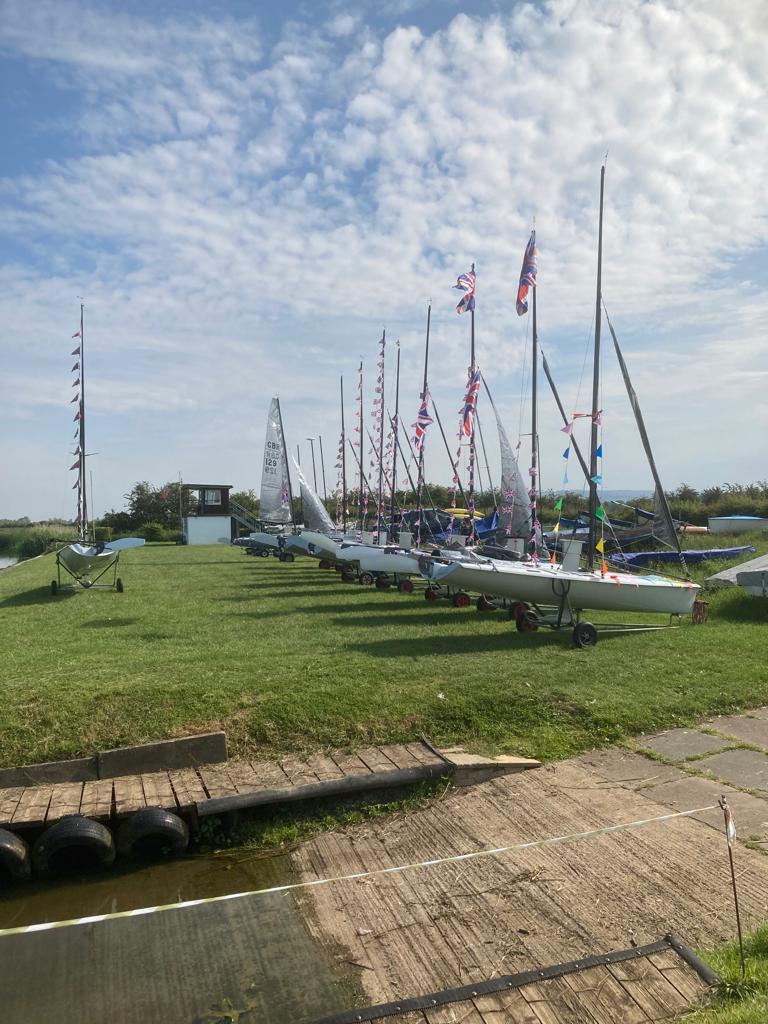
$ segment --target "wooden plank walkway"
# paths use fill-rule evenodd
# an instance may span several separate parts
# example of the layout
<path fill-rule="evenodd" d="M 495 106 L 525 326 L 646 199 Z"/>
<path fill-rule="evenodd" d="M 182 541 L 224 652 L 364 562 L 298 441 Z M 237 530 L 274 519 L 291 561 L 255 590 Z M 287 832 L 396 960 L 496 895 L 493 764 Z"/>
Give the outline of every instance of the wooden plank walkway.
<path fill-rule="evenodd" d="M 66 815 L 78 813 L 104 821 L 121 817 L 147 806 L 158 806 L 180 813 L 211 814 L 230 809 L 229 805 L 270 804 L 292 799 L 320 798 L 327 794 L 391 785 L 451 773 L 453 766 L 426 743 L 420 741 L 412 744 L 365 748 L 356 754 L 340 751 L 329 756 L 313 755 L 305 762 L 288 755 L 277 762 L 237 761 L 77 783 L 72 782 L 0 789 L 0 827 L 23 830 L 50 825 Z"/>

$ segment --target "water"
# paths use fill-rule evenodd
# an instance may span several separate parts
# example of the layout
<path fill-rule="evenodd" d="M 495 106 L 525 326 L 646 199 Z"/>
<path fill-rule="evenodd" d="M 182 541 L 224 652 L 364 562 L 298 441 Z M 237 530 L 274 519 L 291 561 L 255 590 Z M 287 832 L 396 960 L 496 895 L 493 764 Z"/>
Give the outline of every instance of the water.
<path fill-rule="evenodd" d="M 15 557 L 0 556 L 0 570 L 7 568 L 17 563 L 19 559 Z"/>

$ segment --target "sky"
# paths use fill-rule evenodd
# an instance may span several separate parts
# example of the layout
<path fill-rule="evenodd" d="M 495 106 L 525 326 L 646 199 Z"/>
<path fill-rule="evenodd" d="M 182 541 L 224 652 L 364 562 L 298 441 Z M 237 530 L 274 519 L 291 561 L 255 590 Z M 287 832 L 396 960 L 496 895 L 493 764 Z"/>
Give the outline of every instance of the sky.
<path fill-rule="evenodd" d="M 624 351 L 666 489 L 768 479 L 768 129 L 768 6 L 761 0 L 725 6 L 717 0 L 558 0 L 530 3 L 439 0 L 285 0 L 280 5 L 242 0 L 90 0 L 0 0 L 0 309 L 4 384 L 0 415 L 0 517 L 73 517 L 71 343 L 85 301 L 88 450 L 96 511 L 119 507 L 135 482 L 184 479 L 258 490 L 268 405 L 279 394 L 288 445 L 311 467 L 308 438 L 322 438 L 328 492 L 335 488 L 342 374 L 347 422 L 354 417 L 358 362 L 364 362 L 365 421 L 369 424 L 379 336 L 387 331 L 385 400 L 393 412 L 395 340 L 401 342 L 400 416 L 407 425 L 415 420 L 421 387 L 427 307 L 432 302 L 429 384 L 453 447 L 469 359 L 469 316 L 456 316 L 456 277 L 477 264 L 476 357 L 524 463 L 530 443 L 531 316 L 517 316 L 515 302 L 523 251 L 534 222 L 538 244 L 537 333 L 569 415 L 590 408 L 600 166 L 606 156 L 602 294 Z M 609 490 L 653 487 L 604 325 L 601 365 L 603 480 Z M 562 423 L 545 382 L 538 393 L 542 486 L 559 489 L 564 472 Z M 448 483 L 452 470 L 434 426 L 426 458 L 429 478 Z M 480 398 L 490 476 L 498 479 L 499 455 L 487 404 Z"/>

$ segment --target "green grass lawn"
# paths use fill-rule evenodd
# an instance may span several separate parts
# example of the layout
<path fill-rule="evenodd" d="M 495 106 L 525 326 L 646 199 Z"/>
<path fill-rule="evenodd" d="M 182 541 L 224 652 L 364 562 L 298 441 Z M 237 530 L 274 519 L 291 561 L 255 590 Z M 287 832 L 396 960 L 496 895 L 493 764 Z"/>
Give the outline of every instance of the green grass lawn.
<path fill-rule="evenodd" d="M 238 548 L 154 546 L 123 552 L 120 565 L 127 592 L 80 590 L 51 597 L 48 584 L 55 574 L 54 556 L 44 556 L 0 573 L 0 766 L 74 756 L 105 748 L 223 726 L 234 752 L 268 754 L 410 739 L 422 731 L 439 744 L 459 742 L 482 751 L 512 750 L 548 760 L 643 731 L 691 722 L 704 715 L 768 703 L 768 602 L 750 598 L 734 588 L 711 597 L 709 623 L 671 631 L 603 638 L 593 650 L 573 650 L 569 634 L 519 634 L 503 613 L 484 615 L 411 597 L 346 583 L 308 558 L 289 564 L 247 557 Z"/>

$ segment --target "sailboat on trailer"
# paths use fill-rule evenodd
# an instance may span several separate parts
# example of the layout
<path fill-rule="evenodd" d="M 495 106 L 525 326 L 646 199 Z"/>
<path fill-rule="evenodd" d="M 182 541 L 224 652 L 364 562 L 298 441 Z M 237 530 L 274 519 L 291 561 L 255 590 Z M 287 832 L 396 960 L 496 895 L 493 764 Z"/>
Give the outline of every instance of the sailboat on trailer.
<path fill-rule="evenodd" d="M 420 565 L 422 576 L 432 582 L 519 602 L 517 618 L 519 629 L 536 628 L 539 622 L 559 627 L 574 624 L 574 641 L 582 647 L 596 643 L 597 632 L 591 624 L 580 620 L 583 609 L 631 612 L 656 612 L 674 615 L 690 614 L 700 588 L 693 583 L 655 575 L 637 575 L 621 572 L 611 572 L 604 561 L 598 569 L 593 566 L 596 543 L 595 524 L 599 522 L 601 507 L 597 500 L 598 404 L 599 396 L 602 233 L 604 178 L 604 165 L 601 174 L 596 316 L 589 479 L 590 493 L 590 523 L 586 571 L 569 561 L 544 563 L 538 561 L 512 562 L 489 559 L 483 562 L 454 561 L 448 562 L 433 558 L 421 558 Z M 638 404 L 613 330 L 613 338 L 623 375 L 656 483 L 656 494 L 663 499 L 663 493 L 653 461 Z M 548 619 L 538 611 L 545 607 L 556 613 Z M 669 536 L 676 538 L 674 528 L 670 526 Z M 666 518 L 671 525 L 671 515 L 666 507 Z"/>

